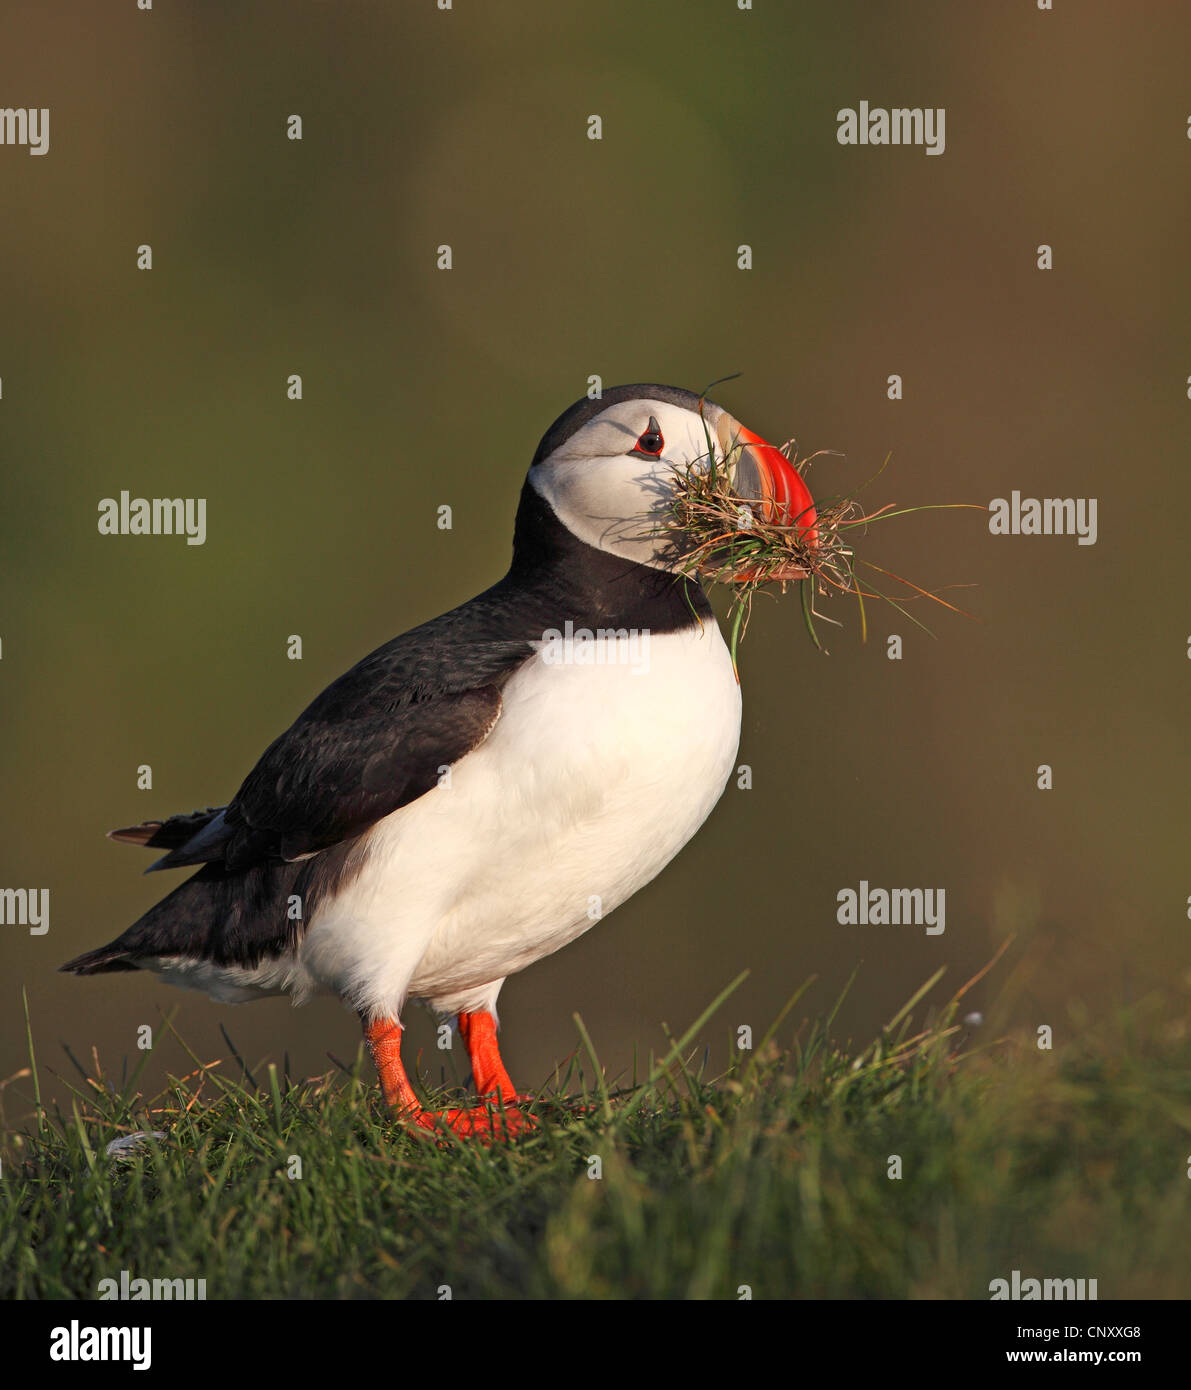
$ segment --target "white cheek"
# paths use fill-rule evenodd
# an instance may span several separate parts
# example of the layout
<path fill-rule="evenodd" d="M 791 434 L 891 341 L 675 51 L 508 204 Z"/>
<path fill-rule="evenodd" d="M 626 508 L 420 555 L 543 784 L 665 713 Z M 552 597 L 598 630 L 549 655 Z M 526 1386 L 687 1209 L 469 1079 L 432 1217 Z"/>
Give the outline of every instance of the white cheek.
<path fill-rule="evenodd" d="M 657 532 L 658 523 L 665 510 L 673 473 L 665 459 L 653 463 L 627 456 L 619 459 L 555 459 L 547 468 L 540 465 L 530 470 L 529 481 L 550 505 L 561 522 L 577 537 L 596 548 L 647 564 L 656 563 L 660 538 Z"/>
<path fill-rule="evenodd" d="M 675 567 L 661 557 L 671 549 L 659 526 L 668 511 L 676 474 L 691 466 L 705 466 L 716 438 L 713 418 L 705 421 L 696 414 L 664 403 L 645 400 L 636 404 L 633 419 L 583 429 L 547 461 L 530 470 L 529 483 L 544 497 L 563 524 L 578 538 L 599 549 L 659 568 Z M 662 456 L 652 460 L 629 454 L 642 411 L 656 416 L 664 439 Z"/>

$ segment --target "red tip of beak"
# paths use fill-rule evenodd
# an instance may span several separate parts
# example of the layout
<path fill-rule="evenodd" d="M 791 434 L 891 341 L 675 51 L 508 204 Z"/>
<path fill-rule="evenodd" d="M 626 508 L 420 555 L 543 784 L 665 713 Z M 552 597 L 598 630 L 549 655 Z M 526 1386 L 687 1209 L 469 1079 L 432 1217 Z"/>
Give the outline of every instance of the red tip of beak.
<path fill-rule="evenodd" d="M 756 466 L 762 489 L 766 520 L 772 523 L 796 526 L 808 546 L 817 546 L 817 515 L 812 495 L 797 470 L 781 451 L 742 426 L 737 436 Z"/>
<path fill-rule="evenodd" d="M 796 527 L 804 543 L 810 548 L 818 545 L 817 514 L 812 495 L 798 471 L 782 452 L 742 426 L 737 437 L 750 461 L 755 467 L 760 488 L 765 520 L 771 523 Z M 788 572 L 776 571 L 770 577 L 776 579 L 807 578 L 807 571 L 793 565 Z M 754 578 L 754 570 L 734 576 L 739 583 Z"/>

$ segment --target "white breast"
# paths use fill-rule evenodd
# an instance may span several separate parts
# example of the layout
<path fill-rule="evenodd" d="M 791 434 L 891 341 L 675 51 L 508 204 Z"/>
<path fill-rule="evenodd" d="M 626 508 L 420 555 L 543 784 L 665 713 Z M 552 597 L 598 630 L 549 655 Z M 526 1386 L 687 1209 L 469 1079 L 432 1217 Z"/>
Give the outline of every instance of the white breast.
<path fill-rule="evenodd" d="M 337 898 L 319 906 L 294 957 L 239 974 L 237 984 L 305 996 L 324 989 L 341 995 L 355 1007 L 397 1017 L 407 997 L 426 999 L 445 1012 L 473 1006 L 483 988 L 578 937 L 656 875 L 695 833 L 722 793 L 740 742 L 740 693 L 725 644 L 713 619 L 701 629 L 652 637 L 647 645 L 624 639 L 602 643 L 602 663 L 529 661 L 504 687 L 502 715 L 488 740 L 451 769 L 449 780 L 377 824 L 370 837 L 367 868 Z M 572 658 L 598 654 L 576 646 Z"/>

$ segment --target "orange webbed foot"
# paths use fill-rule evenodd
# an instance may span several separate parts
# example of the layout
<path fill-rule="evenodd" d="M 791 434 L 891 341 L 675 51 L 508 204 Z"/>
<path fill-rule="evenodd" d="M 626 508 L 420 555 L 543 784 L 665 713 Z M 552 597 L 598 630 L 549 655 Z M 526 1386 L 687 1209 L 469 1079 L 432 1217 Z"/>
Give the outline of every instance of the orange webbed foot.
<path fill-rule="evenodd" d="M 415 1121 L 422 1129 L 433 1130 L 445 1127 L 461 1137 L 474 1137 L 484 1142 L 522 1137 L 540 1127 L 537 1118 L 512 1106 L 505 1105 L 494 1108 L 475 1107 L 453 1108 L 440 1112 L 422 1111 Z"/>

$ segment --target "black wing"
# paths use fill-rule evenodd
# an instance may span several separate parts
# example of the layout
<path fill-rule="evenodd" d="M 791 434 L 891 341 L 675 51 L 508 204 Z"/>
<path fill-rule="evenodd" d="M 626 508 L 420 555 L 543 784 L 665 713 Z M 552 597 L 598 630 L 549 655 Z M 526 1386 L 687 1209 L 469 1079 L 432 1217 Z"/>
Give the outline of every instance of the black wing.
<path fill-rule="evenodd" d="M 483 742 L 500 719 L 502 685 L 533 652 L 526 638 L 491 639 L 484 619 L 497 617 L 482 597 L 397 638 L 371 654 L 328 687 L 265 752 L 228 806 L 153 866 L 162 869 L 214 862 L 234 873 L 266 860 L 293 861 L 359 835 L 380 819 L 424 794 L 439 782 L 442 772 Z"/>

